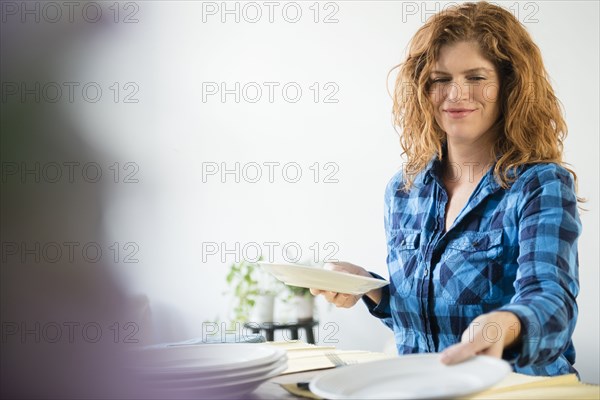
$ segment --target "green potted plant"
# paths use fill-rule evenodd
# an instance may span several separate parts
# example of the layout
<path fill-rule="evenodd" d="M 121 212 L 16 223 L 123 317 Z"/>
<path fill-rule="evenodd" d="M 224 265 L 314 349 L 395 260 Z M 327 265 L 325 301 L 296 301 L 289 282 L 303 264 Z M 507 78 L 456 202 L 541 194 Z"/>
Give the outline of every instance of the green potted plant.
<path fill-rule="evenodd" d="M 268 322 L 273 322 L 274 316 L 274 303 L 275 297 L 282 289 L 282 284 L 277 281 L 269 274 L 263 271 L 257 263 L 262 260 L 262 255 L 257 262 L 251 262 L 244 260 L 238 263 L 233 263 L 226 277 L 226 281 L 229 287 L 228 293 L 233 294 L 232 315 L 233 322 L 255 322 L 259 323 Z"/>

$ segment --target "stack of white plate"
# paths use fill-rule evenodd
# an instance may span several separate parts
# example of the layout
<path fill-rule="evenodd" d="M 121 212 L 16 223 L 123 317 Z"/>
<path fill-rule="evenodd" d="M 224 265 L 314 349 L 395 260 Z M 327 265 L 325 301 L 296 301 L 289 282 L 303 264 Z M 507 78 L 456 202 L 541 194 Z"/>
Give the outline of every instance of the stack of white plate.
<path fill-rule="evenodd" d="M 230 344 L 213 344 L 186 346 L 171 346 L 147 348 L 136 353 L 136 369 L 147 390 L 154 395 L 161 398 L 241 398 L 254 390 L 265 381 L 282 373 L 287 367 L 286 351 L 268 345 L 232 343 Z"/>

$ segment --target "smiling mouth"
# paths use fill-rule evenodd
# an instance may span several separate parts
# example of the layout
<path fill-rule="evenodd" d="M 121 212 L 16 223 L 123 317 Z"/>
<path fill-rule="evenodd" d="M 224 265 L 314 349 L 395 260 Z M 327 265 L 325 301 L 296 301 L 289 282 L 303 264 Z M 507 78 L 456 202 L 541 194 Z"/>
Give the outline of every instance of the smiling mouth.
<path fill-rule="evenodd" d="M 455 109 L 453 110 L 443 110 L 452 118 L 461 118 L 465 117 L 475 111 L 474 109 L 470 110 L 471 109 Z"/>

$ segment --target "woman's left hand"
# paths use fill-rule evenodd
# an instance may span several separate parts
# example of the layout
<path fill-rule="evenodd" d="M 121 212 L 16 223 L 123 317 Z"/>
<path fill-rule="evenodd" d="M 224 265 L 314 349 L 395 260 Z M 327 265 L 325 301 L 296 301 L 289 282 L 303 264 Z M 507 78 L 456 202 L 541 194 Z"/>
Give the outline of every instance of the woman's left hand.
<path fill-rule="evenodd" d="M 519 339 L 520 331 L 520 322 L 516 315 L 510 312 L 498 311 L 481 315 L 472 321 L 468 328 L 462 335 L 461 342 L 451 346 L 444 350 L 441 355 L 441 361 L 446 364 L 455 364 L 466 360 L 476 355 L 486 355 L 501 358 L 504 349 L 514 343 Z"/>

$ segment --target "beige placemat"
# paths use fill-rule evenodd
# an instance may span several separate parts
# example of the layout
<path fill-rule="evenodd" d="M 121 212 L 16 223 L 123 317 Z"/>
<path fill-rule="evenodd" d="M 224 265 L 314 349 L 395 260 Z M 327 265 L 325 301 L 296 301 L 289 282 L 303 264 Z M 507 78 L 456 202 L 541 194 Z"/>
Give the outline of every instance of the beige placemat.
<path fill-rule="evenodd" d="M 600 387 L 596 385 L 585 384 L 579 381 L 576 375 L 572 374 L 550 377 L 530 376 L 516 373 L 512 373 L 498 384 L 487 390 L 467 398 L 471 400 L 488 399 L 574 399 L 600 399 Z"/>

